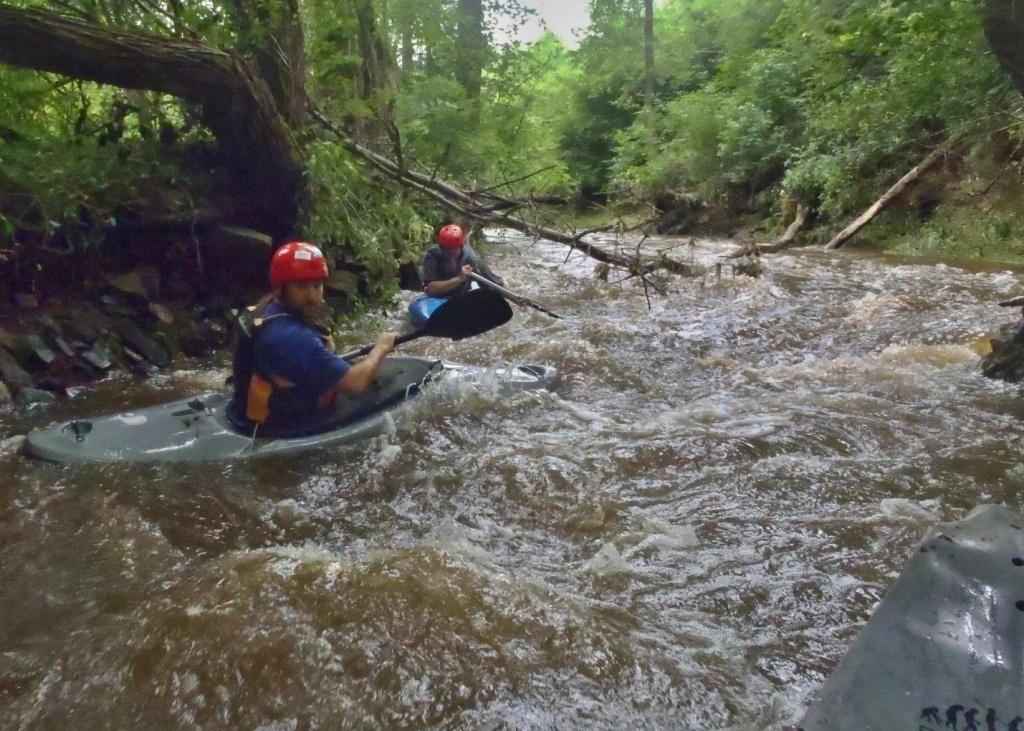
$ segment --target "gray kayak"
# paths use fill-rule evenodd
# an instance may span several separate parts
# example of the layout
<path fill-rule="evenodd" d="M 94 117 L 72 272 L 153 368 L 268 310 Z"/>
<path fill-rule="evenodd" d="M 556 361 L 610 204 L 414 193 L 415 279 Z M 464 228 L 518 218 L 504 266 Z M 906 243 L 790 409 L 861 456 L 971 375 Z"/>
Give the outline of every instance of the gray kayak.
<path fill-rule="evenodd" d="M 933 527 L 813 702 L 799 727 L 805 731 L 837 730 L 842 731 L 1024 731 L 1024 516 L 1007 508 L 987 504 L 974 509 L 964 520 Z"/>
<path fill-rule="evenodd" d="M 351 443 L 379 434 L 391 427 L 393 420 L 424 389 L 452 383 L 478 383 L 494 389 L 499 396 L 526 391 L 553 389 L 559 377 L 555 367 L 536 365 L 489 369 L 411 357 L 390 357 L 383 362 L 376 382 L 363 394 L 346 398 L 344 408 L 339 410 L 333 426 L 319 433 L 291 438 L 261 438 L 235 428 L 225 413 L 230 396 L 226 393 L 209 393 L 131 412 L 67 421 L 28 433 L 24 449 L 29 456 L 57 462 L 99 462 L 214 461 L 293 453 L 321 447 Z"/>

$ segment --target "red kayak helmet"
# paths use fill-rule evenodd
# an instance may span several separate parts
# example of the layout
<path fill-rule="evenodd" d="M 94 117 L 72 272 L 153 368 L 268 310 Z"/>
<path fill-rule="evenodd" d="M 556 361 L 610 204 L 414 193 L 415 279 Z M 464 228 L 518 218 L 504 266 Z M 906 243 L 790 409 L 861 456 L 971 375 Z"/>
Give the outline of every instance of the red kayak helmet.
<path fill-rule="evenodd" d="M 311 244 L 300 242 L 291 242 L 283 245 L 274 252 L 270 265 L 270 279 L 272 286 L 276 287 L 286 282 L 295 281 L 322 280 L 328 278 L 328 268 L 326 260 L 319 248 Z"/>
<path fill-rule="evenodd" d="M 466 235 L 464 229 L 460 226 L 456 224 L 448 224 L 440 229 L 438 233 L 437 238 L 439 245 L 444 248 L 461 248 L 465 243 Z"/>

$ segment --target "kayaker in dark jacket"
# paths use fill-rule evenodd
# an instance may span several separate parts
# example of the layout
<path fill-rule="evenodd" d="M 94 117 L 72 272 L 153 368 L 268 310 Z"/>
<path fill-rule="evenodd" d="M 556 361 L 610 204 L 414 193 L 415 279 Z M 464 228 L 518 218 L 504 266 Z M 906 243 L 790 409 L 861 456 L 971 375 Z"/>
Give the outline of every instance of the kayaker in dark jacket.
<path fill-rule="evenodd" d="M 301 242 L 284 244 L 273 255 L 270 266 L 271 294 L 253 310 L 236 346 L 234 362 L 234 394 L 229 413 L 236 424 L 268 436 L 294 435 L 315 432 L 328 420 L 338 396 L 362 392 L 373 382 L 383 358 L 393 351 L 395 335 L 391 333 L 380 334 L 372 351 L 354 365 L 334 354 L 329 332 L 315 324 L 314 318 L 323 302 L 323 286 L 329 270 L 325 259 L 317 247 Z"/>
<path fill-rule="evenodd" d="M 486 263 L 466 242 L 465 230 L 457 224 L 447 224 L 440 229 L 437 236 L 438 245 L 428 250 L 423 261 L 423 279 L 426 294 L 431 297 L 450 297 L 468 292 L 472 286 L 468 277 L 468 273 L 476 273 L 500 285 L 504 285 L 504 280 L 493 271 Z"/>

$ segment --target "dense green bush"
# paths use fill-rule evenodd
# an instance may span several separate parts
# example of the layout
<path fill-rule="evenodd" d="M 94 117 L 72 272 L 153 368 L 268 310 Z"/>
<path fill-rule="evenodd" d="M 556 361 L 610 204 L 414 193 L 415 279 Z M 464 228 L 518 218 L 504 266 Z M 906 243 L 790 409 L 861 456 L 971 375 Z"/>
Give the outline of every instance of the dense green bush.
<path fill-rule="evenodd" d="M 989 53 L 982 31 L 979 5 L 968 0 L 902 0 L 834 2 L 787 1 L 773 5 L 777 13 L 765 35 L 738 32 L 744 23 L 731 12 L 742 3 L 722 3 L 705 11 L 724 19 L 713 26 L 746 39 L 735 52 L 714 37 L 716 64 L 702 66 L 707 79 L 696 89 L 670 99 L 659 107 L 657 156 L 645 153 L 641 119 L 618 138 L 616 181 L 651 197 L 670 189 L 694 190 L 713 200 L 739 183 L 756 190 L 760 182 L 778 180 L 781 187 L 817 208 L 826 220 L 837 220 L 871 200 L 941 141 L 976 128 L 986 116 L 1007 119 L 1017 99 Z M 682 28 L 681 34 L 706 32 L 707 21 Z M 695 7 L 698 3 L 678 2 L 675 8 Z"/>
<path fill-rule="evenodd" d="M 313 197 L 305 227 L 307 236 L 353 267 L 364 269 L 367 281 L 371 283 L 371 298 L 382 297 L 396 290 L 398 263 L 418 260 L 432 239 L 432 226 L 424 215 L 403 195 L 392 186 L 373 177 L 339 145 L 329 142 L 320 142 L 309 145 L 307 160 Z"/>
<path fill-rule="evenodd" d="M 105 230 L 115 223 L 118 212 L 130 213 L 150 209 L 166 213 L 189 206 L 188 186 L 205 184 L 201 170 L 184 175 L 176 155 L 160 139 L 161 127 L 170 119 L 181 120 L 180 111 L 173 100 L 157 95 L 125 92 L 88 83 L 63 80 L 39 73 L 0 67 L 0 236 L 10 239 L 11 246 L 27 243 L 48 248 L 52 239 L 61 239 L 55 248 L 82 249 L 99 240 Z M 203 136 L 197 131 L 192 139 Z"/>

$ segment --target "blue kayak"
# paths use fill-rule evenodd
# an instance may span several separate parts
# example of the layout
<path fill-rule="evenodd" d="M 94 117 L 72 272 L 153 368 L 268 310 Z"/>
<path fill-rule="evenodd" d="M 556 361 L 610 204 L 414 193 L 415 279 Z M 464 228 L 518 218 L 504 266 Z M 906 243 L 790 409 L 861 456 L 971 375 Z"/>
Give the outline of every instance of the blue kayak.
<path fill-rule="evenodd" d="M 413 326 L 417 328 L 423 326 L 440 306 L 448 301 L 448 298 L 442 297 L 433 297 L 421 296 L 411 301 L 408 307 L 409 316 Z"/>

